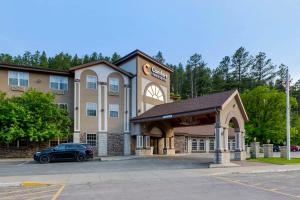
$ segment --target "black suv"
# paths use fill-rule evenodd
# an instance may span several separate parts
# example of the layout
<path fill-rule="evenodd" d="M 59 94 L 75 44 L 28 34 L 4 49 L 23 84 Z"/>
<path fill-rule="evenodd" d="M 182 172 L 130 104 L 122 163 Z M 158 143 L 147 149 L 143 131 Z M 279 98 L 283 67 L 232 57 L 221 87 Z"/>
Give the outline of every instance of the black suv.
<path fill-rule="evenodd" d="M 63 143 L 54 147 L 48 148 L 44 150 L 41 151 L 37 151 L 34 155 L 34 160 L 39 162 L 43 164 L 48 163 L 52 161 L 64 161 L 73 160 L 78 161 L 80 162 L 90 158 L 93 158 L 93 151 L 90 145 L 88 144 L 67 143 Z"/>

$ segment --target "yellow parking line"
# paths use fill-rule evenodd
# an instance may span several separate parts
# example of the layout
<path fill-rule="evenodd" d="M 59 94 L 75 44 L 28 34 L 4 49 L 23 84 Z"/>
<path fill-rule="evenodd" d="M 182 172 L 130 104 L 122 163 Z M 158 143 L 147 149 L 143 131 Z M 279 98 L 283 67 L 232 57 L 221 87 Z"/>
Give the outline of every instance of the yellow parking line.
<path fill-rule="evenodd" d="M 300 196 L 298 196 L 282 192 L 281 192 L 276 189 L 277 190 L 272 189 L 268 189 L 263 187 L 258 187 L 260 186 L 246 184 L 241 182 L 232 180 L 227 178 L 214 176 L 216 179 L 223 180 L 223 181 L 233 183 L 247 187 L 249 187 L 265 191 L 272 192 L 278 194 L 279 194 L 290 197 L 296 198 L 300 198 Z"/>
<path fill-rule="evenodd" d="M 35 187 L 31 189 L 21 188 L 18 190 L 10 191 L 8 192 L 4 192 L 0 193 L 0 196 L 6 194 L 17 193 L 22 192 L 35 191 L 39 191 L 39 189 L 44 189 L 46 188 L 39 187 Z M 47 190 L 50 186 L 52 188 L 54 187 L 58 187 L 58 185 L 51 185 L 47 186 Z"/>
<path fill-rule="evenodd" d="M 0 197 L 1 200 L 14 198 L 17 197 L 22 196 L 22 197 L 30 195 L 33 195 L 45 193 L 50 192 L 48 193 L 57 191 L 56 189 L 54 190 L 52 189 L 50 190 L 41 191 L 37 192 L 32 192 L 27 194 L 21 193 L 23 194 L 18 194 L 5 197 Z"/>
<path fill-rule="evenodd" d="M 65 186 L 65 185 L 64 183 L 52 198 L 51 200 L 55 200 L 59 197 L 63 190 Z"/>
<path fill-rule="evenodd" d="M 27 199 L 29 200 L 42 199 L 54 196 L 51 194 L 52 195 L 48 195 L 40 196 Z"/>
<path fill-rule="evenodd" d="M 51 184 L 40 182 L 25 182 L 21 183 L 21 186 L 48 186 Z"/>

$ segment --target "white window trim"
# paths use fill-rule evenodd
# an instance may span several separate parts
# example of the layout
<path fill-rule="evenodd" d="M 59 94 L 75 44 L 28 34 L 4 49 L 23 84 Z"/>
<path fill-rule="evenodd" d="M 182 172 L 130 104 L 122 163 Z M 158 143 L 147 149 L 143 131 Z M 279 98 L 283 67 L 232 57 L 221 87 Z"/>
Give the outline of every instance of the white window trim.
<path fill-rule="evenodd" d="M 8 81 L 7 79 L 8 83 L 8 87 L 9 86 L 15 87 L 13 86 L 18 87 L 23 87 L 27 88 L 29 87 L 29 83 L 30 77 L 29 72 L 16 71 L 10 70 L 9 69 L 8 73 L 7 77 L 8 75 Z M 28 80 L 27 78 L 28 82 L 28 85 L 26 86 L 21 86 L 20 83 L 20 76 L 19 74 L 21 73 L 26 73 L 28 76 Z M 15 72 L 17 73 L 17 77 L 18 83 L 17 85 L 10 85 L 9 81 L 10 79 L 10 72 Z"/>
<path fill-rule="evenodd" d="M 86 110 L 86 116 L 89 117 L 97 117 L 97 103 L 91 102 L 86 102 L 85 108 Z M 96 110 L 95 108 L 96 112 L 96 115 L 94 116 L 89 116 L 87 110 L 88 112 L 88 104 L 95 104 L 96 106 Z"/>
<path fill-rule="evenodd" d="M 65 76 L 51 75 L 49 77 L 49 89 L 53 90 L 64 91 L 68 91 L 69 89 L 69 78 Z M 64 90 L 60 88 L 57 89 L 51 88 L 51 78 L 53 77 L 58 77 L 62 78 L 62 77 L 67 79 L 67 86 L 66 90 Z M 59 84 L 60 86 L 60 81 Z"/>
<path fill-rule="evenodd" d="M 96 137 L 95 142 L 95 146 L 91 145 L 92 147 L 96 147 L 97 145 L 97 134 L 95 133 L 86 133 L 86 143 L 89 144 L 88 141 L 87 137 L 88 139 L 88 135 L 95 135 L 95 139 Z"/>
<path fill-rule="evenodd" d="M 109 117 L 112 118 L 119 118 L 120 116 L 120 105 L 118 104 L 109 104 Z M 111 111 L 111 106 L 117 106 L 118 108 L 118 116 L 116 117 L 112 117 L 110 114 L 110 113 L 112 110 Z M 113 111 L 115 111 L 114 109 Z"/>
<path fill-rule="evenodd" d="M 120 91 L 120 82 L 119 78 L 114 77 L 110 77 L 109 80 L 109 92 L 115 93 L 119 93 Z M 110 88 L 111 82 L 111 80 L 117 80 L 118 82 L 118 91 L 111 91 L 111 86 Z"/>
<path fill-rule="evenodd" d="M 136 145 L 138 149 L 143 148 L 143 136 L 141 135 L 137 135 L 136 138 L 137 142 Z"/>
<path fill-rule="evenodd" d="M 68 111 L 69 107 L 68 103 L 57 103 L 58 106 L 63 105 L 65 105 L 66 107 Z"/>
<path fill-rule="evenodd" d="M 86 89 L 97 90 L 97 86 L 98 88 L 97 84 L 97 76 L 89 75 L 87 75 L 86 78 Z M 88 83 L 88 77 L 93 78 L 95 78 L 96 80 L 95 85 L 96 83 L 96 88 L 89 88 L 88 85 L 89 81 Z"/>

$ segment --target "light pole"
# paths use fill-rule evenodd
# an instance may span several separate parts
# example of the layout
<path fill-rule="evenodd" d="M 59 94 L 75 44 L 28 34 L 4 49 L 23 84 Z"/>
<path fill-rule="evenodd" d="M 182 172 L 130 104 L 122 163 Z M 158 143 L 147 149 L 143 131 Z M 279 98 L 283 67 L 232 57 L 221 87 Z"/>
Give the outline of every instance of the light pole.
<path fill-rule="evenodd" d="M 289 75 L 289 71 L 287 67 L 286 82 L 286 127 L 287 131 L 286 136 L 286 157 L 289 161 L 291 159 L 290 152 L 290 103 L 289 98 L 290 100 L 289 95 L 289 78 L 290 80 Z"/>

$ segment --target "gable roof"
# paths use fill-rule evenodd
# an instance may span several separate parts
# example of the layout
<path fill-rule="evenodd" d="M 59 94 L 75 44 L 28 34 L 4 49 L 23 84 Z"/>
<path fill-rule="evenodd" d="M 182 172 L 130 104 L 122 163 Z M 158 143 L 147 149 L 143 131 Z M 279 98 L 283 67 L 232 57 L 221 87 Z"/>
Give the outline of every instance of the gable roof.
<path fill-rule="evenodd" d="M 132 52 L 124 56 L 115 62 L 114 63 L 114 64 L 119 66 L 120 65 L 126 62 L 134 57 L 139 56 L 149 61 L 154 63 L 158 66 L 161 67 L 169 72 L 173 72 L 174 70 L 167 66 L 159 62 L 150 56 L 143 52 L 137 49 Z"/>
<path fill-rule="evenodd" d="M 33 66 L 21 65 L 14 64 L 0 63 L 0 68 L 16 70 L 27 71 L 35 72 L 40 73 L 54 74 L 59 75 L 66 75 L 68 76 L 72 74 L 69 71 L 65 70 L 61 70 L 46 68 Z"/>
<path fill-rule="evenodd" d="M 215 93 L 203 96 L 185 100 L 179 101 L 163 104 L 157 105 L 153 107 L 139 116 L 131 119 L 132 122 L 149 121 L 159 119 L 163 119 L 167 117 L 174 118 L 172 117 L 180 116 L 185 114 L 190 115 L 197 112 L 201 112 L 205 113 L 209 112 L 211 113 L 216 111 L 216 109 L 222 109 L 224 104 L 229 100 L 227 99 L 234 98 L 238 94 L 238 90 L 231 90 L 223 92 Z M 240 112 L 242 112 L 246 120 L 248 119 L 245 109 Z"/>
<path fill-rule="evenodd" d="M 76 66 L 70 68 L 70 71 L 74 71 L 80 69 L 92 66 L 102 64 L 104 64 L 108 66 L 125 75 L 129 77 L 133 77 L 134 76 L 130 73 L 115 65 L 107 61 L 103 60 L 98 60 L 100 61 L 95 61 L 80 65 Z"/>

